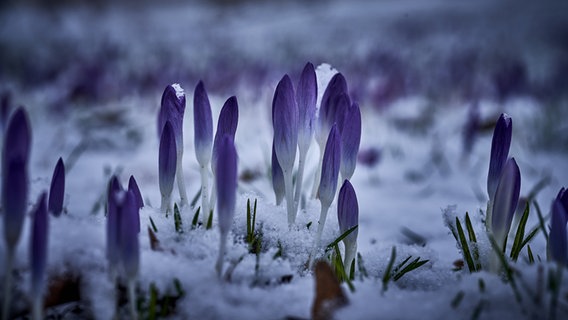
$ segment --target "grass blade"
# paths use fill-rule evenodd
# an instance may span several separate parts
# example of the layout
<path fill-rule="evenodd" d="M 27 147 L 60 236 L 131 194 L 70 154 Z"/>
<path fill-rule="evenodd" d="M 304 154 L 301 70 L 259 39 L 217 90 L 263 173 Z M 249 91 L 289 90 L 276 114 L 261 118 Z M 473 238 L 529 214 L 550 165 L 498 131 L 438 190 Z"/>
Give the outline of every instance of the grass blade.
<path fill-rule="evenodd" d="M 523 242 L 525 230 L 526 225 L 530 211 L 530 205 L 528 202 L 524 211 L 518 226 L 513 245 L 511 249 L 510 256 L 513 261 L 517 261 L 519 255 L 523 247 Z"/>
<path fill-rule="evenodd" d="M 347 230 L 342 234 L 326 247 L 326 251 L 330 250 L 341 241 L 345 238 L 352 232 L 359 227 L 356 225 Z"/>
<path fill-rule="evenodd" d="M 388 282 L 390 281 L 392 269 L 396 258 L 396 248 L 397 247 L 393 246 L 390 259 L 386 269 L 383 275 L 383 280 L 382 278 L 383 286 L 383 292 L 387 291 L 388 286 Z"/>
<path fill-rule="evenodd" d="M 458 217 L 456 217 L 456 226 L 460 244 L 464 258 L 468 266 L 470 273 L 477 271 L 472 257 L 469 248 L 464 232 Z"/>

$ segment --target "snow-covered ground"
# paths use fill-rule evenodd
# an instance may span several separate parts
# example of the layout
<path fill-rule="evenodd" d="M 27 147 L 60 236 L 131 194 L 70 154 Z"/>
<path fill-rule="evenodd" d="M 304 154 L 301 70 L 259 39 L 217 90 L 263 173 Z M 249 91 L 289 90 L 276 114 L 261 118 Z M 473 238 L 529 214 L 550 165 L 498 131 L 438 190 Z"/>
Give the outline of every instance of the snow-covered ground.
<path fill-rule="evenodd" d="M 313 245 L 315 229 L 305 227 L 318 222 L 320 201 L 307 199 L 293 229 L 288 228 L 285 205 L 276 206 L 269 177 L 270 149 L 272 141 L 271 102 L 276 83 L 284 73 L 290 73 L 295 84 L 304 62 L 328 63 L 346 75 L 351 94 L 361 102 L 363 125 L 361 151 L 377 150 L 380 159 L 370 166 L 359 162 L 352 180 L 360 205 L 358 246 L 368 277 L 355 270 L 354 291 L 342 284 L 350 303 L 335 314 L 338 319 L 472 318 L 478 311 L 481 318 L 548 317 L 550 293 L 540 278 L 553 265 L 546 262 L 546 242 L 541 232 L 531 243 L 532 251 L 544 261 L 528 265 L 525 250 L 514 268 L 520 272 L 522 302 L 517 302 L 512 287 L 499 276 L 488 272 L 453 271 L 455 260 L 463 259 L 442 217 L 442 210 L 454 205 L 458 217 L 468 211 L 479 234 L 484 230 L 478 210 L 486 210 L 486 182 L 493 124 L 502 111 L 512 116 L 514 129 L 510 154 L 516 158 L 522 174 L 521 196 L 525 196 L 545 177 L 548 182 L 535 198 L 546 216 L 559 188 L 568 185 L 567 126 L 563 120 L 568 114 L 565 93 L 554 91 L 549 100 L 542 98 L 567 53 L 553 41 L 524 45 L 521 35 L 534 40 L 561 25 L 558 12 L 537 6 L 473 5 L 430 1 L 428 5 L 413 1 L 359 2 L 324 1 L 304 6 L 249 3 L 232 6 L 210 6 L 202 3 L 180 6 L 98 9 L 64 9 L 45 12 L 34 9 L 6 9 L 1 14 L 2 63 L 1 88 L 11 90 L 15 104 L 24 104 L 31 117 L 33 140 L 30 170 L 30 209 L 40 193 L 48 188 L 53 168 L 60 155 L 72 168 L 68 168 L 65 205 L 68 214 L 50 220 L 48 271 L 52 284 L 66 275 L 79 279 L 81 316 L 111 319 L 115 309 L 115 291 L 108 275 L 105 247 L 104 195 L 110 174 L 118 173 L 124 186 L 134 174 L 147 205 L 141 212 L 139 295 L 148 303 L 151 285 L 162 294 L 176 295 L 174 280 L 178 280 L 185 294 L 177 301 L 171 318 L 229 319 L 283 319 L 287 317 L 309 318 L 315 292 L 314 275 L 305 266 Z M 239 195 L 225 263 L 230 278 L 220 282 L 214 270 L 219 241 L 215 217 L 213 230 L 190 229 L 194 208 L 182 207 L 183 234 L 175 232 L 174 219 L 159 212 L 157 112 L 162 91 L 167 84 L 179 82 L 187 94 L 184 128 L 184 173 L 190 199 L 200 189 L 200 177 L 193 144 L 193 89 L 201 77 L 209 91 L 215 123 L 224 99 L 236 94 L 239 104 L 239 121 L 235 142 L 239 157 Z M 26 312 L 29 283 L 28 244 L 30 221 L 28 217 L 17 252 L 15 312 Z M 479 54 L 473 75 L 451 87 L 456 78 L 444 73 L 442 60 L 462 51 L 462 45 Z M 394 245 L 397 251 L 397 264 L 409 255 L 430 261 L 383 290 L 382 279 Z M 507 61 L 512 57 L 523 62 L 524 84 L 504 91 L 491 80 L 499 68 L 489 64 Z M 246 242 L 246 200 L 258 200 L 257 226 L 263 233 L 263 249 L 259 257 L 249 253 Z M 478 103 L 481 121 L 490 125 L 478 130 L 470 153 L 463 152 L 463 132 L 473 100 Z M 328 215 L 322 243 L 332 242 L 339 234 L 335 201 Z M 313 143 L 308 158 L 305 191 L 310 191 L 318 154 L 317 144 Z M 568 280 L 562 286 L 557 318 L 568 316 Z M 477 22 L 506 16 L 505 7 L 519 16 L 494 22 L 495 33 Z M 160 250 L 151 250 L 149 236 L 150 216 L 156 225 Z M 423 237 L 425 245 L 415 243 L 403 233 L 404 227 Z M 399 89 L 381 91 L 384 81 L 402 85 Z M 539 223 L 533 209 L 527 225 L 531 228 Z M 533 12 L 535 20 L 517 21 Z M 392 54 L 396 62 L 386 63 L 387 53 Z M 0 256 L 4 258 L 5 244 L 0 241 Z M 551 1 L 551 8 L 562 8 L 562 3 Z M 480 254 L 490 254 L 487 243 Z M 508 48 L 497 46 L 502 40 Z M 1 263 L 0 274 L 7 272 Z"/>

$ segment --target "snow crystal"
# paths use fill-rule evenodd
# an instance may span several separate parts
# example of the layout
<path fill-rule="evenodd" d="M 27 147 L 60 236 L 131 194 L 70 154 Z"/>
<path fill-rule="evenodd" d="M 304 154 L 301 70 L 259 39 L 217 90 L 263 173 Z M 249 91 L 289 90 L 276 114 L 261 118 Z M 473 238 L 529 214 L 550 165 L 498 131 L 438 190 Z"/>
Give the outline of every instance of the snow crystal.
<path fill-rule="evenodd" d="M 183 97 L 185 94 L 184 89 L 177 83 L 175 83 L 171 86 L 175 89 L 176 93 L 176 96 L 178 99 Z"/>

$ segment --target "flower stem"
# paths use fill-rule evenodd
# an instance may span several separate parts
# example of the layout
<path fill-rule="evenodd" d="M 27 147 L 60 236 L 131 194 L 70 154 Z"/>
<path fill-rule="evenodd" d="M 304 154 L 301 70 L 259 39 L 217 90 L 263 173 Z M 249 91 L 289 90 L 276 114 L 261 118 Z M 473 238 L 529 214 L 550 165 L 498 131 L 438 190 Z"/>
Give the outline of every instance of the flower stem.
<path fill-rule="evenodd" d="M 227 234 L 225 233 L 221 233 L 220 242 L 219 252 L 217 261 L 215 267 L 215 269 L 219 278 L 220 279 L 222 278 L 221 277 L 223 266 L 224 252 L 225 254 L 226 246 Z"/>
<path fill-rule="evenodd" d="M 201 210 L 203 214 L 202 215 L 202 220 L 203 224 L 206 225 L 210 215 L 208 194 L 208 184 L 209 180 L 207 168 L 206 166 L 201 166 L 200 170 L 201 176 L 201 186 L 202 184 L 201 191 L 202 201 Z"/>
<path fill-rule="evenodd" d="M 176 169 L 176 179 L 178 184 L 178 188 L 180 196 L 181 201 L 180 202 L 180 206 L 183 207 L 188 204 L 187 194 L 184 179 L 183 169 L 182 162 L 182 154 L 179 154 L 177 158 Z"/>
<path fill-rule="evenodd" d="M 295 222 L 296 215 L 294 211 L 295 206 L 294 203 L 293 191 L 292 174 L 291 170 L 286 169 L 288 170 L 284 170 L 284 179 L 286 199 L 287 214 L 288 218 L 288 224 L 290 228 Z"/>
<path fill-rule="evenodd" d="M 315 173 L 313 186 L 311 198 L 314 199 L 316 198 L 321 178 L 322 165 L 324 153 L 324 147 L 323 149 L 321 145 L 320 148 L 320 155 L 318 163 L 318 167 Z"/>
<path fill-rule="evenodd" d="M 354 261 L 357 250 L 357 242 L 351 243 L 344 242 L 345 246 L 345 250 L 344 265 L 346 273 L 347 278 L 349 279 L 351 274 L 351 268 L 353 261 Z"/>
<path fill-rule="evenodd" d="M 305 168 L 305 163 L 306 153 L 304 152 L 300 152 L 299 159 L 299 164 L 296 182 L 296 185 L 294 199 L 294 216 L 296 216 L 298 211 L 299 206 L 301 199 L 301 192 L 303 181 L 303 175 Z"/>
<path fill-rule="evenodd" d="M 328 210 L 330 205 L 324 204 L 322 202 L 320 216 L 318 223 L 318 229 L 316 237 L 316 248 L 319 248 L 321 240 L 321 236 L 324 228 L 325 223 Z"/>
<path fill-rule="evenodd" d="M 130 319 L 136 320 L 138 317 L 136 305 L 135 285 L 136 283 L 135 278 L 130 278 L 128 281 L 128 292 L 130 311 Z"/>
<path fill-rule="evenodd" d="M 11 292 L 11 283 L 13 262 L 14 254 L 14 249 L 8 246 L 6 254 L 6 261 L 5 268 L 6 272 L 4 284 L 4 300 L 3 304 L 2 319 L 7 320 L 9 317 L 10 306 Z"/>
<path fill-rule="evenodd" d="M 35 297 L 34 295 L 32 306 L 32 319 L 35 320 L 42 320 L 43 318 L 43 313 L 42 308 L 41 297 L 38 293 L 34 293 Z"/>
<path fill-rule="evenodd" d="M 167 217 L 170 211 L 171 213 L 171 195 L 162 195 L 161 206 L 161 212 L 165 213 L 165 214 Z"/>

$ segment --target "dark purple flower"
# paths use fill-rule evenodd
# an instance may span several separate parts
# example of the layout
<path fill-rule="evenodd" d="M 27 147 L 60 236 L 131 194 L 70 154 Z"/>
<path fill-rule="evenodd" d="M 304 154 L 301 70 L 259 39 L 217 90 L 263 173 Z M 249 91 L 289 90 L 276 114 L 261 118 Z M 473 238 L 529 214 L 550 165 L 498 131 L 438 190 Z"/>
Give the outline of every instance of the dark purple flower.
<path fill-rule="evenodd" d="M 213 172 L 215 170 L 216 164 L 216 160 L 218 156 L 219 151 L 218 151 L 221 140 L 225 135 L 229 135 L 233 141 L 234 141 L 238 123 L 238 104 L 237 99 L 234 95 L 226 100 L 220 112 L 217 125 L 217 129 L 215 134 L 212 155 L 213 160 L 212 165 Z"/>
<path fill-rule="evenodd" d="M 567 229 L 568 213 L 567 208 L 562 201 L 560 193 L 559 196 L 553 201 L 551 213 L 551 223 L 548 246 L 550 258 L 555 261 L 564 265 L 568 265 L 568 258 Z"/>
<path fill-rule="evenodd" d="M 237 155 L 233 140 L 233 139 L 230 135 L 226 134 L 220 142 L 219 149 L 219 156 L 215 172 L 215 179 L 217 194 L 217 202 L 219 222 L 219 227 L 222 234 L 226 234 L 229 231 L 233 218 L 236 199 L 237 177 Z"/>
<path fill-rule="evenodd" d="M 13 251 L 19 239 L 26 211 L 28 191 L 28 172 L 27 166 L 29 158 L 31 139 L 31 135 L 29 123 L 26 111 L 22 108 L 18 108 L 11 118 L 6 131 L 2 154 L 2 170 L 3 174 L 2 179 L 2 201 L 4 225 L 4 234 L 8 251 Z"/>
<path fill-rule="evenodd" d="M 285 195 L 285 188 L 284 177 L 281 166 L 278 162 L 275 151 L 273 142 L 272 151 L 272 163 L 271 168 L 272 184 L 276 199 L 276 205 L 280 205 Z"/>
<path fill-rule="evenodd" d="M 137 276 L 139 265 L 139 243 L 138 238 L 140 221 L 139 220 L 139 207 L 136 201 L 136 197 L 132 191 L 127 192 L 122 192 L 121 198 L 122 196 L 121 210 L 119 219 L 120 223 L 119 229 L 120 231 L 119 236 L 120 258 L 124 274 L 125 277 L 131 279 Z"/>
<path fill-rule="evenodd" d="M 346 232 L 346 231 L 355 226 L 358 225 L 359 209 L 358 203 L 355 191 L 352 185 L 349 180 L 345 180 L 339 192 L 338 199 L 338 212 L 338 221 L 341 235 Z M 348 235 L 345 239 L 352 242 L 356 241 L 358 233 L 358 230 L 356 229 Z"/>
<path fill-rule="evenodd" d="M 51 183 L 49 195 L 48 205 L 48 209 L 50 213 L 57 217 L 63 212 L 63 204 L 65 188 L 65 169 L 63 161 L 61 157 L 60 157 L 55 167 L 52 178 Z"/>
<path fill-rule="evenodd" d="M 130 176 L 129 181 L 128 187 L 128 191 L 131 191 L 133 194 L 135 202 L 137 205 L 138 209 L 143 208 L 144 204 L 142 196 L 134 176 Z M 139 217 L 138 218 L 137 231 L 140 232 L 140 228 Z M 139 210 L 137 212 L 139 215 Z"/>
<path fill-rule="evenodd" d="M 48 231 L 49 227 L 48 218 L 48 213 L 46 203 L 47 194 L 44 191 L 39 197 L 33 215 L 33 222 L 31 228 L 30 257 L 31 273 L 31 292 L 39 297 L 42 297 L 45 287 L 45 274 L 47 262 Z"/>
<path fill-rule="evenodd" d="M 194 99 L 194 142 L 197 161 L 203 167 L 207 166 L 211 158 L 213 134 L 212 113 L 208 95 L 201 80 L 195 88 Z"/>
<path fill-rule="evenodd" d="M 106 254 L 111 268 L 116 268 L 119 258 L 119 253 L 117 245 L 118 241 L 119 226 L 120 220 L 120 214 L 119 212 L 120 206 L 117 202 L 116 195 L 123 192 L 122 187 L 117 177 L 113 175 L 110 180 L 107 192 L 107 214 L 106 237 Z"/>
<path fill-rule="evenodd" d="M 173 84 L 166 87 L 162 96 L 161 105 L 158 116 L 158 136 L 161 137 L 165 126 L 168 121 L 170 122 L 172 127 L 175 138 L 176 146 L 178 154 L 183 153 L 183 120 L 186 103 L 185 95 L 184 91 L 179 84 Z"/>
<path fill-rule="evenodd" d="M 277 86 L 275 92 L 272 106 L 274 134 L 274 147 L 279 162 L 285 174 L 293 169 L 295 159 L 298 140 L 298 108 L 296 102 L 292 83 L 288 75 L 285 75 L 280 81 Z"/>
<path fill-rule="evenodd" d="M 303 70 L 297 87 L 296 98 L 299 113 L 298 128 L 298 144 L 301 152 L 307 152 L 309 147 L 314 130 L 314 125 L 316 109 L 317 91 L 317 82 L 316 75 L 313 64 L 308 62 L 305 66 Z"/>
<path fill-rule="evenodd" d="M 333 124 L 337 122 L 336 116 L 337 104 L 342 103 L 344 98 L 338 99 L 343 94 L 347 94 L 348 92 L 346 80 L 341 73 L 337 73 L 332 78 L 328 84 L 322 98 L 320 105 L 317 129 L 316 132 L 318 142 L 322 147 L 326 142 L 327 135 Z M 350 102 L 346 104 L 349 106 Z"/>
<path fill-rule="evenodd" d="M 347 180 L 351 178 L 355 170 L 361 137 L 361 113 L 357 103 L 353 103 L 345 115 L 343 129 L 341 133 L 341 162 L 340 169 L 342 178 Z"/>
<path fill-rule="evenodd" d="M 340 167 L 341 153 L 340 135 L 336 123 L 332 127 L 327 140 L 322 165 L 322 172 L 318 192 L 318 197 L 322 203 L 329 207 L 333 201 L 337 187 L 338 177 Z"/>
<path fill-rule="evenodd" d="M 495 127 L 492 140 L 491 152 L 487 184 L 487 189 L 490 200 L 494 198 L 501 174 L 507 160 L 511 142 L 512 132 L 512 119 L 507 114 L 503 113 L 498 120 Z"/>
<path fill-rule="evenodd" d="M 171 123 L 167 121 L 161 136 L 159 150 L 159 186 L 162 197 L 162 199 L 169 199 L 172 193 L 176 171 L 176 144 L 173 129 Z"/>
<path fill-rule="evenodd" d="M 512 219 L 518 203 L 521 183 L 521 177 L 519 168 L 514 158 L 510 158 L 506 163 L 503 169 L 495 194 L 491 218 L 491 229 L 494 236 L 500 245 L 504 244 L 511 225 Z"/>

